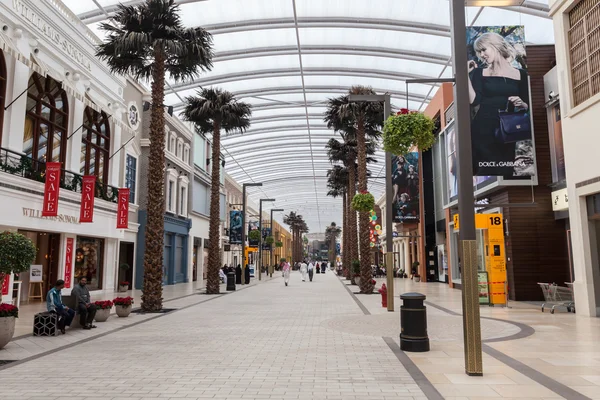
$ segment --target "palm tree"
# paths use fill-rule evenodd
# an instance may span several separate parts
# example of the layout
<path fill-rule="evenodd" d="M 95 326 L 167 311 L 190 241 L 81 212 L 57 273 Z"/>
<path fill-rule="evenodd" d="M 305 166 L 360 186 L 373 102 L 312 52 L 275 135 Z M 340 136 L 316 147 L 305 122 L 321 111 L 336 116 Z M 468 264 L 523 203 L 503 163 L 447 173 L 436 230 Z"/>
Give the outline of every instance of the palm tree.
<path fill-rule="evenodd" d="M 219 241 L 220 219 L 220 145 L 221 129 L 227 133 L 238 131 L 243 134 L 250 125 L 251 106 L 246 103 L 237 101 L 232 93 L 216 88 L 201 88 L 195 96 L 186 97 L 186 104 L 183 114 L 185 119 L 195 124 L 196 130 L 203 134 L 212 133 L 212 168 L 209 237 L 209 247 L 206 290 L 207 294 L 218 294 L 220 290 L 219 272 L 221 260 Z"/>
<path fill-rule="evenodd" d="M 325 235 L 325 240 L 328 242 L 329 252 L 328 251 L 329 260 L 332 264 L 335 262 L 336 248 L 336 239 L 341 235 L 341 230 L 334 221 L 326 228 Z"/>
<path fill-rule="evenodd" d="M 198 76 L 199 72 L 212 69 L 212 35 L 203 28 L 185 28 L 179 14 L 179 9 L 174 0 L 147 0 L 143 3 L 133 6 L 118 5 L 117 13 L 111 18 L 111 23 L 102 23 L 99 27 L 107 33 L 107 40 L 97 47 L 97 56 L 106 62 L 112 72 L 124 75 L 128 74 L 140 79 L 151 81 L 152 98 L 150 132 L 150 150 L 148 174 L 147 221 L 145 233 L 144 272 L 141 308 L 146 311 L 160 311 L 162 307 L 162 281 L 164 238 L 164 222 L 165 204 L 163 191 L 165 162 L 164 153 L 164 90 L 166 74 L 174 81 L 188 80 Z"/>
<path fill-rule="evenodd" d="M 301 262 L 303 258 L 303 241 L 302 234 L 308 232 L 308 227 L 302 216 L 297 214 L 296 212 L 290 212 L 288 215 L 284 216 L 284 223 L 290 226 L 290 230 L 292 233 L 292 263 Z"/>
<path fill-rule="evenodd" d="M 367 173 L 367 135 L 371 138 L 378 136 L 383 123 L 383 104 L 378 102 L 350 102 L 348 95 L 329 100 L 325 117 L 328 127 L 336 130 L 355 133 L 357 145 L 358 171 L 358 191 L 363 192 L 368 190 Z M 361 268 L 361 293 L 372 293 L 373 288 L 372 281 L 369 216 L 369 212 L 359 212 L 360 239 L 359 243 Z M 375 95 L 375 91 L 369 87 L 355 86 L 349 90 L 349 95 Z"/>

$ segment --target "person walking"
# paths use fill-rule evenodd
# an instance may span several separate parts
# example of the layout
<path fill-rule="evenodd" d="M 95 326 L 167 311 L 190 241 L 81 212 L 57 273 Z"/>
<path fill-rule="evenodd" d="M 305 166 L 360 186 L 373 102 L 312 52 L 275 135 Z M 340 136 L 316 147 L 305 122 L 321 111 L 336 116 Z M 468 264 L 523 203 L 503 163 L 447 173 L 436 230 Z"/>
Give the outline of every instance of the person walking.
<path fill-rule="evenodd" d="M 317 262 L 316 265 L 316 273 L 319 274 L 320 274 L 320 263 Z"/>
<path fill-rule="evenodd" d="M 241 285 L 242 283 L 242 269 L 240 264 L 238 264 L 235 270 L 236 276 L 236 284 Z"/>
<path fill-rule="evenodd" d="M 286 263 L 283 263 L 283 274 L 285 286 L 288 286 L 290 275 L 290 271 L 291 267 L 289 263 L 288 262 L 284 262 Z"/>
<path fill-rule="evenodd" d="M 300 267 L 300 271 L 302 275 L 302 281 L 305 282 L 306 280 L 307 268 L 307 264 L 304 262 L 303 261 Z"/>
<path fill-rule="evenodd" d="M 314 269 L 315 267 L 311 260 L 308 265 L 308 273 L 310 281 L 311 283 L 313 279 Z"/>

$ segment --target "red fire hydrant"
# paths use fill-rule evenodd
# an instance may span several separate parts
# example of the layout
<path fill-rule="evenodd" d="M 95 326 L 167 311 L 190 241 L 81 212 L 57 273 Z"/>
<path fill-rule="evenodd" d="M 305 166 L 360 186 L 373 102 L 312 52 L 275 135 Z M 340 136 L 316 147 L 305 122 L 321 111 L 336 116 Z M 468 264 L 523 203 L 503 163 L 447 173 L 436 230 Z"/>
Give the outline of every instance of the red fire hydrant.
<path fill-rule="evenodd" d="M 385 284 L 386 283 L 383 283 L 381 288 L 377 291 L 382 295 L 382 307 L 387 307 L 387 288 Z"/>

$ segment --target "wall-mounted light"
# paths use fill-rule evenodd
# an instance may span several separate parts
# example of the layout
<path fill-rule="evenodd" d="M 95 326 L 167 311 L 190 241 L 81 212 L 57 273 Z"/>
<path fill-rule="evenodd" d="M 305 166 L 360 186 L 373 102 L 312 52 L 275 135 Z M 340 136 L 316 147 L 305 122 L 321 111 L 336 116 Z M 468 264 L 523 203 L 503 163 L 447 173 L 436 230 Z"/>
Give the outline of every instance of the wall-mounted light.
<path fill-rule="evenodd" d="M 224 168 L 225 167 L 226 161 L 223 159 L 221 162 L 221 166 Z"/>

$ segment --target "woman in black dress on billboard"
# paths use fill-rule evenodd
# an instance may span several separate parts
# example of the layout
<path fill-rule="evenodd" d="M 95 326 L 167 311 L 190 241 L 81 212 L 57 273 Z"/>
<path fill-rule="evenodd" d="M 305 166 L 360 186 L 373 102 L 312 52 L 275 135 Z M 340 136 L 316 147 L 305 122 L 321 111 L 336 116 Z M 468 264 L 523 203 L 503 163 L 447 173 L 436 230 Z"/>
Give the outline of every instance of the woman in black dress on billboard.
<path fill-rule="evenodd" d="M 481 35 L 474 43 L 474 49 L 479 59 L 485 64 L 485 68 L 478 68 L 476 62 L 472 60 L 468 62 L 469 74 L 469 94 L 471 106 L 478 107 L 471 126 L 474 169 L 476 175 L 482 176 L 490 175 L 510 177 L 514 175 L 515 168 L 511 166 L 500 166 L 501 162 L 515 163 L 515 143 L 505 143 L 496 137 L 496 131 L 500 128 L 499 110 L 505 110 L 510 103 L 518 110 L 529 110 L 528 73 L 524 70 L 515 68 L 511 64 L 515 57 L 516 52 L 513 46 L 500 35 L 491 31 Z"/>

